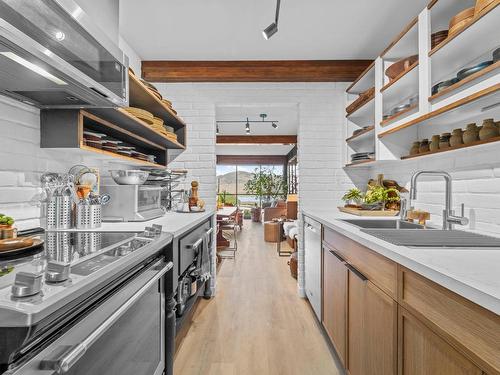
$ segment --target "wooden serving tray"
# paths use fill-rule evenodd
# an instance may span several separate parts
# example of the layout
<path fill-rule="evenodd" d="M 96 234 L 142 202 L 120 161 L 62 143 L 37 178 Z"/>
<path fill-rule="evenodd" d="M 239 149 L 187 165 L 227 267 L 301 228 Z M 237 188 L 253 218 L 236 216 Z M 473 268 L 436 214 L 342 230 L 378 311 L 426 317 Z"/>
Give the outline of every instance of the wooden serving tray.
<path fill-rule="evenodd" d="M 391 217 L 399 215 L 399 211 L 387 210 L 382 211 L 380 210 L 373 210 L 375 211 L 368 210 L 364 210 L 348 207 L 338 207 L 339 211 L 357 216 L 378 217 Z"/>

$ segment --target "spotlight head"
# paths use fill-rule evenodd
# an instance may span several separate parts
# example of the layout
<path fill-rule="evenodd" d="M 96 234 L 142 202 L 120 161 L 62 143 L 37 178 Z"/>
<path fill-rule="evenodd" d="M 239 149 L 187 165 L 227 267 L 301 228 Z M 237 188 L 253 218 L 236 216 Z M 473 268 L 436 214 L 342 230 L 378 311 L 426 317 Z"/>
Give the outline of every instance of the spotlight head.
<path fill-rule="evenodd" d="M 247 122 L 245 127 L 246 129 L 246 133 L 247 135 L 250 134 L 250 124 L 247 118 Z"/>
<path fill-rule="evenodd" d="M 278 128 L 278 125 L 276 123 L 272 122 L 272 126 L 274 129 Z"/>
<path fill-rule="evenodd" d="M 272 24 L 267 27 L 263 30 L 263 35 L 266 40 L 270 39 L 278 30 L 278 26 L 276 22 L 273 22 Z"/>
<path fill-rule="evenodd" d="M 220 125 L 216 124 L 216 135 L 219 135 L 220 131 L 219 126 Z"/>

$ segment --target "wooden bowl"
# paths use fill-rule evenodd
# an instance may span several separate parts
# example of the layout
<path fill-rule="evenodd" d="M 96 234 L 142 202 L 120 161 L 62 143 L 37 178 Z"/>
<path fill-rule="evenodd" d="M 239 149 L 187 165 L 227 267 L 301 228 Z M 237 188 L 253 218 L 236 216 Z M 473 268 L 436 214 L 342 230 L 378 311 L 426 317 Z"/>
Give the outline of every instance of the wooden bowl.
<path fill-rule="evenodd" d="M 498 0 L 476 0 L 475 8 L 474 13 L 476 17 L 478 15 L 483 11 L 491 4 L 497 1 Z"/>
<path fill-rule="evenodd" d="M 464 10 L 460 12 L 451 19 L 449 23 L 449 35 L 451 35 L 457 32 L 463 28 L 468 24 L 471 22 L 474 17 L 475 11 L 475 7 L 471 7 Z"/>
<path fill-rule="evenodd" d="M 394 63 L 386 69 L 385 73 L 387 77 L 391 80 L 393 80 L 398 76 L 405 71 L 413 64 L 417 61 L 418 61 L 418 55 L 414 55 L 407 58 L 402 59 Z"/>

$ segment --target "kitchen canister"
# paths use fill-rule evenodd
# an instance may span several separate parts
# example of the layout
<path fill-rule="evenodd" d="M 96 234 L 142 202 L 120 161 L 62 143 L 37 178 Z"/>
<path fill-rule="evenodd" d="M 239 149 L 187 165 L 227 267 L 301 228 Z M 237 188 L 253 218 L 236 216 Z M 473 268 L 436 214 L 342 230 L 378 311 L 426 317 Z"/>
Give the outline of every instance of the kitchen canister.
<path fill-rule="evenodd" d="M 453 130 L 450 140 L 450 146 L 453 147 L 463 145 L 463 130 L 460 128 Z"/>
<path fill-rule="evenodd" d="M 440 136 L 441 135 L 433 135 L 431 139 L 430 146 L 429 144 L 430 151 L 434 152 L 439 150 Z"/>
<path fill-rule="evenodd" d="M 65 196 L 60 195 L 56 196 L 52 196 L 49 201 L 44 203 L 44 214 L 46 222 L 45 226 L 47 230 L 48 229 L 70 229 L 72 224 L 72 215 L 73 201 L 70 196 Z"/>
<path fill-rule="evenodd" d="M 414 142 L 410 150 L 410 155 L 415 155 L 419 154 L 420 147 L 420 143 L 421 142 L 417 141 L 415 142 Z"/>
<path fill-rule="evenodd" d="M 419 153 L 424 153 L 430 151 L 430 147 L 428 139 L 423 139 L 420 144 Z"/>
<path fill-rule="evenodd" d="M 482 127 L 479 133 L 479 139 L 481 140 L 485 140 L 496 137 L 499 135 L 499 131 L 497 126 L 496 125 L 496 124 L 492 118 L 488 119 L 484 119 Z"/>
<path fill-rule="evenodd" d="M 475 123 L 471 123 L 469 124 L 468 124 L 464 133 L 463 134 L 463 138 L 464 144 L 470 144 L 479 140 L 479 130 L 476 124 Z"/>
<path fill-rule="evenodd" d="M 443 133 L 440 138 L 439 149 L 441 150 L 445 150 L 449 148 L 450 148 L 450 143 L 451 133 Z"/>
<path fill-rule="evenodd" d="M 99 228 L 102 223 L 102 206 L 94 204 L 78 204 L 76 207 L 75 221 L 75 225 L 77 229 L 92 229 Z"/>

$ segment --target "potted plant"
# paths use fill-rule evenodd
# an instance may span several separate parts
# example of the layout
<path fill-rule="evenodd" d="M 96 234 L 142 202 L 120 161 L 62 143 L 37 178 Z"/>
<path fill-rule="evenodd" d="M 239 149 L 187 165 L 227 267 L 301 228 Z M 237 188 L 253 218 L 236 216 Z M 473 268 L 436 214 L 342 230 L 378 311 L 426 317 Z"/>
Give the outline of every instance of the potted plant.
<path fill-rule="evenodd" d="M 276 174 L 273 169 L 264 167 L 260 169 L 256 167 L 251 179 L 246 182 L 244 186 L 244 189 L 247 194 L 256 195 L 262 197 L 262 206 L 270 205 L 271 201 L 278 198 L 285 199 L 287 194 L 287 185 L 282 175 Z"/>
<path fill-rule="evenodd" d="M 345 207 L 358 207 L 363 200 L 363 193 L 357 188 L 352 188 L 346 192 L 342 198 L 342 199 L 345 203 Z"/>
<path fill-rule="evenodd" d="M 369 186 L 367 191 L 364 197 L 363 209 L 374 210 L 385 210 L 387 204 L 389 203 L 392 208 L 394 204 L 400 201 L 399 192 L 396 188 L 386 188 L 383 186 L 377 185 L 375 186 Z"/>
<path fill-rule="evenodd" d="M 12 225 L 16 222 L 13 218 L 0 213 L 0 239 L 3 239 L 15 237 L 16 229 Z"/>

